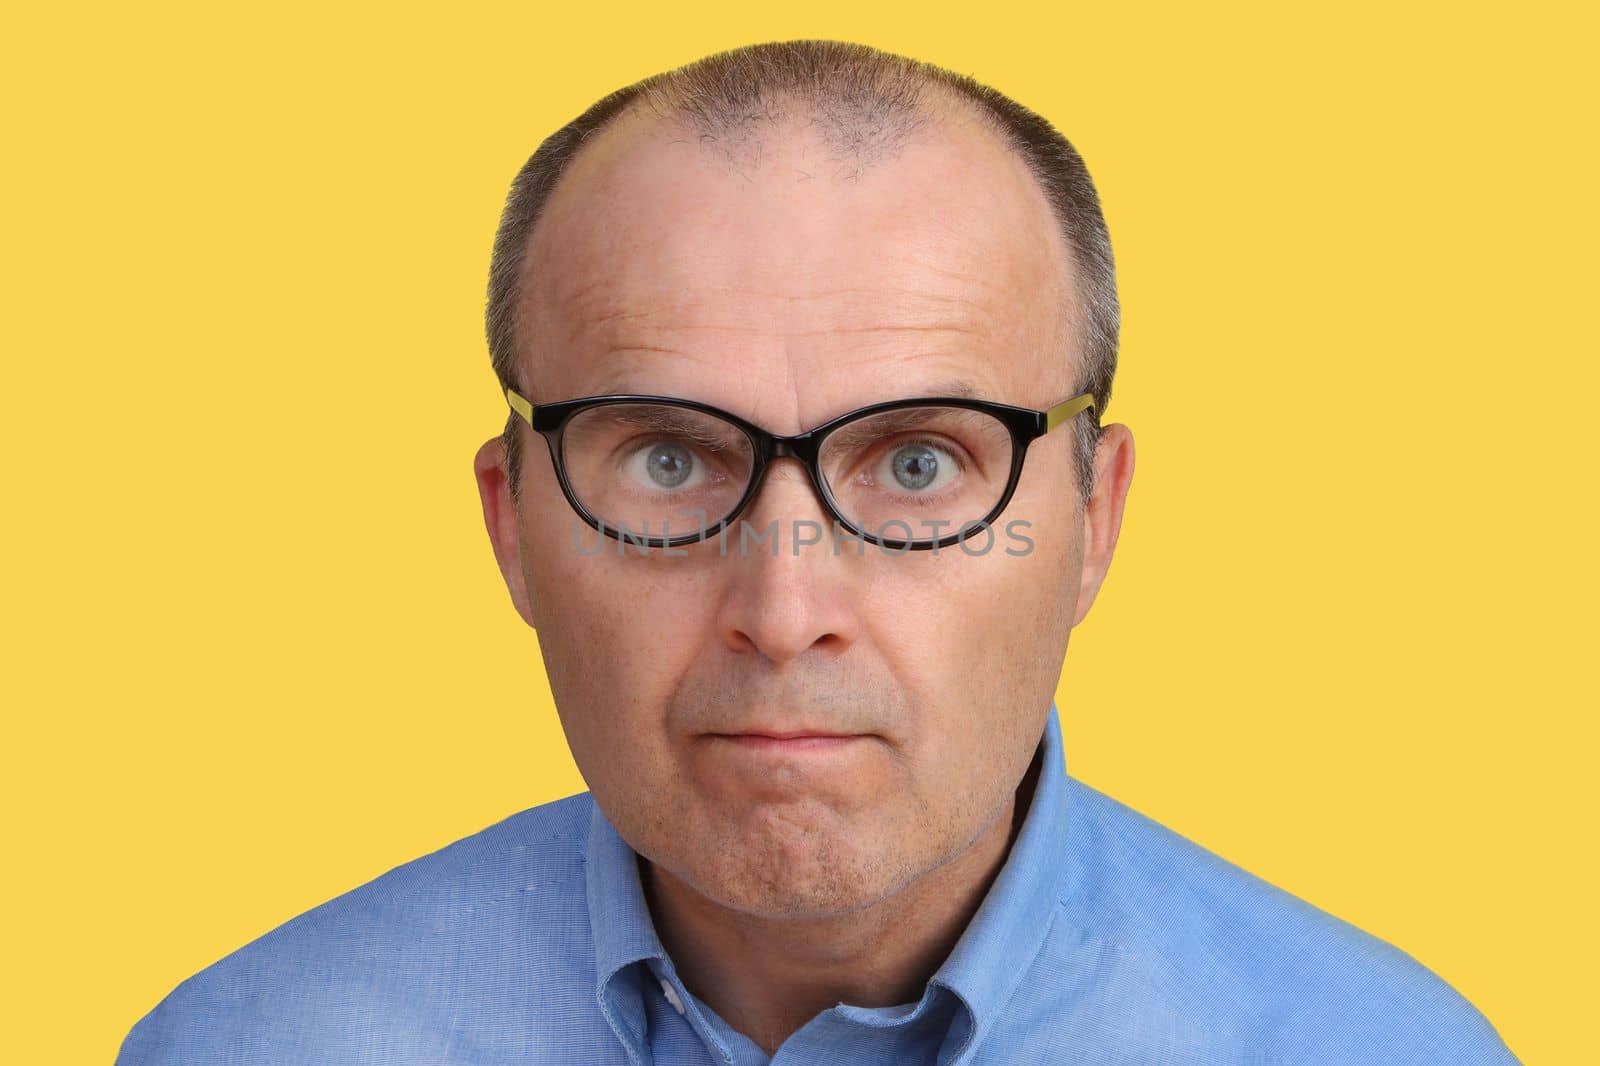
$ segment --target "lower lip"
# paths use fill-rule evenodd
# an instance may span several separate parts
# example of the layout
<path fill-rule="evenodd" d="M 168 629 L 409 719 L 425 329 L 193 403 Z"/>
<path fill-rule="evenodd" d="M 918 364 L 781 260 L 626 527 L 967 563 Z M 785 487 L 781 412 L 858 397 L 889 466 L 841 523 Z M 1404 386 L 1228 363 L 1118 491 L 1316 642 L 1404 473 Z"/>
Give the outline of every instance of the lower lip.
<path fill-rule="evenodd" d="M 719 738 L 729 741 L 751 751 L 771 753 L 820 753 L 838 750 L 854 742 L 865 739 L 864 735 L 832 736 L 806 736 L 782 738 L 756 734 L 714 734 Z"/>

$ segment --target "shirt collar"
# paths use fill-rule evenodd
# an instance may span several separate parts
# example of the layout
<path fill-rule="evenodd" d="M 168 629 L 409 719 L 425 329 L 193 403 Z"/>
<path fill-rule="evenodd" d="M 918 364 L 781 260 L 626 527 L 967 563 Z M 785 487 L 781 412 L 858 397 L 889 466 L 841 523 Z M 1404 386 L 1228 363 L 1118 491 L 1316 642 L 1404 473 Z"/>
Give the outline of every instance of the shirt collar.
<path fill-rule="evenodd" d="M 1053 701 L 1036 757 L 1042 760 L 1028 812 L 1003 866 L 957 944 L 930 981 L 953 990 L 971 1012 L 971 1031 L 954 1062 L 964 1062 L 1001 1014 L 1047 938 L 1061 892 L 1067 850 L 1065 843 L 1067 790 L 1064 754 L 1057 709 Z"/>
<path fill-rule="evenodd" d="M 963 1053 L 975 1049 L 1005 1006 L 1044 941 L 1061 887 L 1066 849 L 1061 838 L 1065 830 L 1066 780 L 1063 746 L 1056 705 L 1052 703 L 1036 758 L 1043 759 L 1028 812 L 1001 870 L 954 949 L 929 982 L 952 990 L 971 1013 L 968 1039 L 963 1042 Z M 645 1016 L 634 962 L 654 958 L 672 965 L 652 923 L 639 873 L 636 854 L 593 803 L 585 863 L 586 893 L 595 953 L 596 996 L 607 1019 L 632 1054 L 643 1060 Z"/>
<path fill-rule="evenodd" d="M 604 1015 L 635 1061 L 645 1063 L 645 1014 L 635 962 L 651 958 L 667 960 L 667 954 L 655 930 L 644 895 L 635 853 L 614 829 L 597 804 L 593 804 L 585 860 L 586 893 L 595 953 L 595 994 Z"/>

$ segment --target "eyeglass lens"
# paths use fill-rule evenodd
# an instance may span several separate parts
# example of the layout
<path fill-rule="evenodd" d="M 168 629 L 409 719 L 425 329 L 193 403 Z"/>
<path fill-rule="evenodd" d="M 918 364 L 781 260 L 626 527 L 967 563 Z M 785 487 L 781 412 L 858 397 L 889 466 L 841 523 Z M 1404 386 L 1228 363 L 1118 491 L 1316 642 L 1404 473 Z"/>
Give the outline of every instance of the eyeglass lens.
<path fill-rule="evenodd" d="M 754 445 L 740 428 L 714 415 L 668 405 L 621 403 L 588 407 L 569 419 L 562 436 L 562 456 L 570 488 L 586 511 L 609 528 L 650 536 L 699 535 L 727 520 L 748 489 L 754 467 Z M 1013 439 L 1006 425 L 988 413 L 959 407 L 921 406 L 894 409 L 856 419 L 832 431 L 822 444 L 819 461 L 821 475 L 842 516 L 864 532 L 896 541 L 939 539 L 987 516 L 1005 492 L 1012 464 Z"/>

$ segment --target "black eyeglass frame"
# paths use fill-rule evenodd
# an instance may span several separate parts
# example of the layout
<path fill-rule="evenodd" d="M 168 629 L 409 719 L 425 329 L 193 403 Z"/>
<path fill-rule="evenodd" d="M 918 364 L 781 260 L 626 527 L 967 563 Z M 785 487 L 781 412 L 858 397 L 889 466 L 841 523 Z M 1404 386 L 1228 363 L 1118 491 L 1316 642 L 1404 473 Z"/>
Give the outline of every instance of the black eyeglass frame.
<path fill-rule="evenodd" d="M 621 394 L 585 397 L 535 405 L 509 387 L 505 396 L 511 408 L 545 438 L 562 492 L 578 516 L 603 535 L 645 547 L 680 547 L 717 537 L 744 513 L 759 491 L 768 464 L 779 457 L 800 460 L 826 512 L 851 535 L 890 550 L 926 550 L 953 546 L 988 526 L 1005 510 L 1017 487 L 1030 444 L 1084 410 L 1095 409 L 1093 393 L 1081 393 L 1044 411 L 967 397 L 920 397 L 885 401 L 847 412 L 801 434 L 785 436 L 774 434 L 733 413 L 699 401 L 644 394 Z M 962 530 L 944 537 L 903 540 L 878 537 L 846 519 L 819 469 L 820 449 L 829 435 L 852 422 L 889 411 L 921 407 L 953 407 L 984 412 L 1002 422 L 1011 433 L 1013 445 L 1008 483 L 998 502 L 984 518 L 963 525 Z M 609 404 L 653 404 L 685 409 L 721 418 L 743 432 L 752 444 L 752 466 L 746 491 L 727 516 L 711 528 L 669 539 L 610 527 L 590 513 L 573 491 L 561 452 L 562 438 L 567 421 L 583 410 Z"/>

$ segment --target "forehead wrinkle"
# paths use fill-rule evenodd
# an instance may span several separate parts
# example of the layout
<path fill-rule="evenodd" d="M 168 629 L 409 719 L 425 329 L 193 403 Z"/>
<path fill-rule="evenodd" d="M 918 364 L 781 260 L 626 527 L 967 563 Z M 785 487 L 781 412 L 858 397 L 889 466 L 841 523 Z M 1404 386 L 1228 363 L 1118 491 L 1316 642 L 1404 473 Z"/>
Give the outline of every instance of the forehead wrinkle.
<path fill-rule="evenodd" d="M 616 347 L 652 347 L 656 345 L 620 344 L 629 334 L 645 337 L 697 332 L 739 335 L 771 335 L 775 337 L 812 338 L 833 334 L 850 335 L 909 333 L 951 333 L 967 337 L 982 335 L 990 315 L 982 304 L 961 296 L 927 293 L 911 289 L 893 290 L 845 287 L 824 292 L 807 294 L 753 293 L 748 290 L 706 289 L 708 297 L 720 292 L 737 292 L 774 301 L 782 309 L 847 296 L 859 296 L 865 299 L 849 302 L 874 309 L 886 291 L 910 296 L 914 302 L 931 303 L 928 318 L 918 317 L 913 308 L 896 307 L 893 314 L 876 316 L 877 321 L 856 322 L 857 315 L 842 313 L 826 324 L 801 329 L 778 322 L 731 323 L 724 321 L 673 321 L 719 304 L 714 298 L 687 302 L 680 301 L 641 309 L 629 309 L 614 299 L 609 308 L 571 315 L 565 341 L 578 347 L 586 334 L 599 333 Z M 968 316 L 949 317 L 951 312 L 970 311 Z M 806 321 L 815 321 L 813 312 L 804 315 Z M 802 316 L 790 314 L 779 317 L 791 320 Z"/>
<path fill-rule="evenodd" d="M 693 366 L 702 365 L 713 375 L 712 380 L 719 380 L 726 376 L 715 354 L 701 351 L 632 346 L 608 349 L 593 360 L 587 360 L 587 365 L 600 370 L 598 381 L 585 391 L 585 395 L 606 395 L 656 391 L 649 389 L 641 390 L 636 382 L 642 377 L 648 377 L 650 369 L 664 365 L 681 366 L 687 364 Z M 671 360 L 634 358 L 639 352 L 670 356 Z"/>
<path fill-rule="evenodd" d="M 887 295 L 938 304 L 964 306 L 980 311 L 986 310 L 980 302 L 960 294 L 931 291 L 925 288 L 888 285 L 843 285 L 801 293 L 762 290 L 745 286 L 696 284 L 693 291 L 710 296 L 730 294 L 788 304 L 823 301 L 844 297 L 860 297 L 874 302 Z M 598 305 L 601 309 L 591 313 L 579 310 L 579 316 L 592 323 L 599 323 L 618 318 L 642 317 L 680 309 L 696 309 L 707 301 L 672 301 L 642 311 L 619 306 L 620 296 L 614 291 L 604 291 L 609 278 L 602 278 L 584 283 L 569 291 L 556 293 L 554 297 L 557 304 L 580 307 Z M 938 269 L 919 261 L 918 266 L 942 275 L 986 288 L 1001 289 L 1000 285 L 980 275 Z"/>
<path fill-rule="evenodd" d="M 739 278 L 744 268 L 723 249 L 706 260 L 707 249 L 694 238 L 693 228 L 669 221 L 650 234 L 635 232 L 625 243 L 608 240 L 589 248 L 576 264 L 569 255 L 561 267 L 547 260 L 539 275 L 545 280 L 546 303 L 598 322 L 611 317 L 650 314 L 648 310 L 614 306 L 620 295 L 612 289 L 623 278 L 637 277 L 642 270 L 657 279 L 655 293 L 671 289 L 709 296 L 733 295 L 742 300 L 767 300 L 779 305 L 812 304 L 836 298 L 850 304 L 852 296 L 876 303 L 887 296 L 908 302 L 967 307 L 987 316 L 994 313 L 992 296 L 1043 282 L 1036 265 L 1016 263 L 1014 241 L 999 247 L 968 246 L 963 253 L 971 264 L 939 262 L 954 234 L 935 221 L 935 231 L 913 235 L 919 249 L 896 248 L 878 249 L 872 283 L 857 283 L 821 269 L 822 263 L 801 261 L 787 265 L 782 283 L 811 282 L 812 292 L 776 291 L 758 285 L 716 285 L 714 274 Z M 670 286 L 672 277 L 695 278 L 706 276 L 708 266 L 713 277 L 689 286 Z M 681 300 L 661 306 L 660 311 L 701 306 L 704 300 Z M 935 291 L 955 287 L 965 292 Z"/>
<path fill-rule="evenodd" d="M 898 324 L 855 326 L 837 326 L 821 327 L 811 330 L 789 330 L 784 335 L 788 337 L 812 337 L 838 334 L 847 335 L 910 333 L 915 334 L 953 333 L 965 336 L 975 335 L 977 331 L 964 324 L 946 323 L 930 324 Z"/>
<path fill-rule="evenodd" d="M 943 336 L 967 343 L 979 337 L 992 358 L 1008 358 L 1018 346 L 1053 348 L 1016 304 L 1018 293 L 1048 291 L 1049 303 L 1065 310 L 1056 290 L 1073 279 L 1047 252 L 1048 235 L 1013 229 L 1008 240 L 972 242 L 965 229 L 951 229 L 948 219 L 932 218 L 929 230 L 908 235 L 913 245 L 885 249 L 869 277 L 822 270 L 822 258 L 787 265 L 791 273 L 773 273 L 764 286 L 691 284 L 695 276 L 738 280 L 741 248 L 737 244 L 707 260 L 686 221 L 667 216 L 646 232 L 631 230 L 621 238 L 607 230 L 576 262 L 549 243 L 544 248 L 544 322 L 560 324 L 575 352 L 600 348 L 682 349 L 685 337 L 803 339 L 809 344 L 830 335 L 861 340 L 864 347 L 891 356 L 896 336 L 921 339 Z M 772 282 L 816 286 L 809 291 L 772 291 Z M 645 283 L 644 288 L 618 289 L 624 278 Z M 759 358 L 745 343 L 738 354 Z M 1058 332 L 1064 323 L 1054 321 L 1046 327 Z"/>

